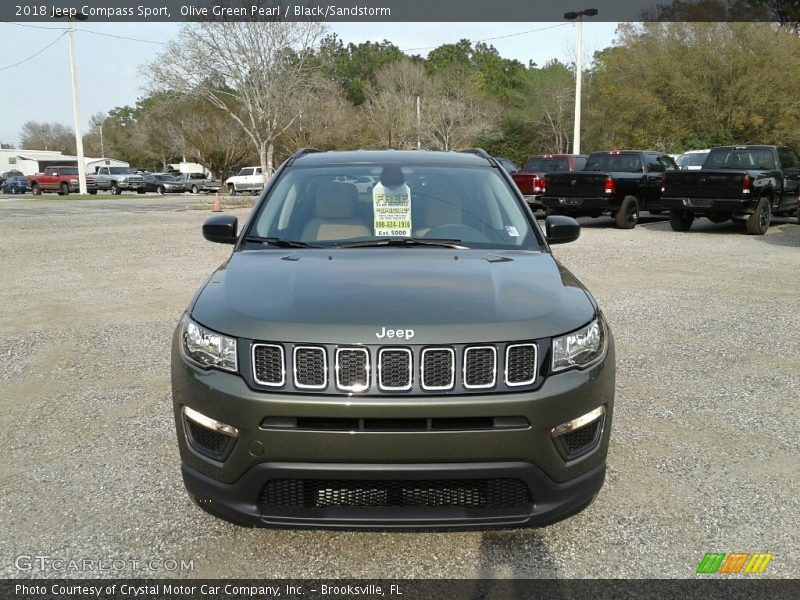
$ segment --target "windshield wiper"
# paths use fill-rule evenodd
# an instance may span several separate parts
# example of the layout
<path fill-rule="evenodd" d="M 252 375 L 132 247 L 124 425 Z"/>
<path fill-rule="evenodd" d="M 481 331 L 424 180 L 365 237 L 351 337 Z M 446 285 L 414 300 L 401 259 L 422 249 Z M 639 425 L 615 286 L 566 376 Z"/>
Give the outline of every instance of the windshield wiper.
<path fill-rule="evenodd" d="M 338 248 L 347 248 L 393 246 L 433 246 L 457 249 L 468 249 L 467 246 L 462 245 L 461 240 L 455 239 L 440 239 L 430 238 L 404 237 L 402 238 L 383 238 L 361 241 L 339 243 L 334 246 Z"/>
<path fill-rule="evenodd" d="M 305 242 L 285 239 L 274 237 L 247 236 L 244 241 L 262 243 L 284 248 L 315 248 L 320 247 L 309 244 Z"/>

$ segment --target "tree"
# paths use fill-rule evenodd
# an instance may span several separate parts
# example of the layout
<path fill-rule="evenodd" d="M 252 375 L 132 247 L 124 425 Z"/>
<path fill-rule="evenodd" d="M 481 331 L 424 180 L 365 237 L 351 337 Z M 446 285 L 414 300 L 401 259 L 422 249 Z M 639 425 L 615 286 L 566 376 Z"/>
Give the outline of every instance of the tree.
<path fill-rule="evenodd" d="M 21 149 L 61 151 L 65 154 L 74 155 L 76 151 L 74 133 L 71 128 L 56 122 L 44 122 L 28 121 L 23 124 L 20 134 Z"/>
<path fill-rule="evenodd" d="M 387 148 L 408 149 L 416 147 L 418 133 L 416 110 L 417 96 L 425 95 L 430 86 L 430 78 L 426 75 L 423 67 L 409 59 L 392 63 L 378 74 L 376 85 L 370 88 L 369 98 L 363 107 L 363 113 L 369 125 L 372 139 L 379 147 Z"/>
<path fill-rule="evenodd" d="M 104 157 L 106 148 L 105 145 L 104 133 L 102 129 L 107 117 L 106 113 L 98 112 L 91 116 L 89 123 L 89 127 L 87 131 L 83 136 L 83 142 L 85 155 L 89 156 Z"/>
<path fill-rule="evenodd" d="M 183 26 L 177 39 L 168 43 L 166 50 L 145 69 L 155 89 L 169 89 L 201 96 L 236 122 L 258 152 L 265 179 L 272 173 L 274 166 L 274 148 L 280 137 L 300 116 L 297 100 L 309 92 L 313 47 L 325 30 L 320 22 L 288 22 L 219 21 L 190 23 Z"/>

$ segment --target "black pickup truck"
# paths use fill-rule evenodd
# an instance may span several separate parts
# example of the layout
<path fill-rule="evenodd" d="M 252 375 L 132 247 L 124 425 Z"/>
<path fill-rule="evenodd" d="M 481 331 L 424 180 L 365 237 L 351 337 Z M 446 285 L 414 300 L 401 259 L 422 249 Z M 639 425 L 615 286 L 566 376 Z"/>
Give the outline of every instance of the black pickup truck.
<path fill-rule="evenodd" d="M 545 191 L 540 201 L 549 214 L 565 214 L 571 216 L 587 216 L 598 217 L 603 214 L 611 214 L 618 228 L 629 229 L 635 227 L 642 209 L 656 215 L 662 211 L 661 196 L 661 180 L 667 170 L 678 170 L 674 160 L 666 154 L 653 151 L 607 151 L 591 153 L 582 171 L 569 173 L 546 173 L 545 178 Z"/>
<path fill-rule="evenodd" d="M 689 231 L 695 217 L 704 216 L 713 222 L 720 223 L 731 219 L 745 221 L 747 234 L 762 235 L 768 230 L 773 215 L 792 216 L 797 215 L 800 219 L 800 188 L 797 183 L 800 172 L 800 158 L 793 150 L 783 147 L 764 145 L 744 145 L 712 148 L 702 168 L 694 171 L 680 171 L 665 173 L 662 183 L 663 205 L 671 211 L 670 223 L 674 231 Z"/>

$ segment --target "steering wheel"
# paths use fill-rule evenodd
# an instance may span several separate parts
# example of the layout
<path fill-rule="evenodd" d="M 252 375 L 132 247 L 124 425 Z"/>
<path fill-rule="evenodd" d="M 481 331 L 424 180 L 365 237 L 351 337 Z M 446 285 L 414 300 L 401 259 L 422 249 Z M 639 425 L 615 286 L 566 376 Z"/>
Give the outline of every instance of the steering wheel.
<path fill-rule="evenodd" d="M 441 239 L 457 239 L 466 242 L 490 243 L 490 239 L 481 231 L 468 225 L 460 224 L 446 224 L 437 226 L 432 228 L 425 234 L 424 238 Z"/>

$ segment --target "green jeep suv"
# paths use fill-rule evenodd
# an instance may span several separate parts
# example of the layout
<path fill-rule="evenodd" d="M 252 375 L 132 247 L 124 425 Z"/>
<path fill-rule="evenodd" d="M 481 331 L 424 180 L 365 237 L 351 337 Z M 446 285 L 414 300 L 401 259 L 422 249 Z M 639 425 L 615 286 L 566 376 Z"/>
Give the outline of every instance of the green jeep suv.
<path fill-rule="evenodd" d="M 233 252 L 194 296 L 173 335 L 172 391 L 183 478 L 190 496 L 205 510 L 228 521 L 250 526 L 409 528 L 478 528 L 538 525 L 554 522 L 584 509 L 600 491 L 604 480 L 615 389 L 614 343 L 610 330 L 592 295 L 552 256 L 549 245 L 578 239 L 579 224 L 565 215 L 547 217 L 544 234 L 509 175 L 486 152 L 361 151 L 325 153 L 303 148 L 290 157 L 270 179 L 240 234 L 235 215 L 215 215 L 202 226 L 206 240 L 233 245 Z M 354 183 L 365 176 L 375 181 L 369 188 Z"/>

